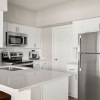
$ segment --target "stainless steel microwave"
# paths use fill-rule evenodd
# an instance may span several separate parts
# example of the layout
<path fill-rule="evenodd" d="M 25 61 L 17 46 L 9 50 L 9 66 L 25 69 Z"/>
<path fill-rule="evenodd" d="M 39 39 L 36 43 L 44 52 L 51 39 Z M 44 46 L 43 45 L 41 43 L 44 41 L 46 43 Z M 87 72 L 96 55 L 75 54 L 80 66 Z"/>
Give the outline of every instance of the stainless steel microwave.
<path fill-rule="evenodd" d="M 28 36 L 26 34 L 22 33 L 8 32 L 6 32 L 6 45 L 9 46 L 26 46 L 27 44 L 27 40 Z"/>

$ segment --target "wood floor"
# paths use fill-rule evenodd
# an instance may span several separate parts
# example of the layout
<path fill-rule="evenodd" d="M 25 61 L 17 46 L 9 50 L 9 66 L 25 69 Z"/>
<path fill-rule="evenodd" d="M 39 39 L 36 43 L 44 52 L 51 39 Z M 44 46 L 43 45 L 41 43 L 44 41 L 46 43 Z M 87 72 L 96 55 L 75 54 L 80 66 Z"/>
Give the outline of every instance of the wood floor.
<path fill-rule="evenodd" d="M 69 97 L 69 100 L 79 100 L 72 97 Z"/>

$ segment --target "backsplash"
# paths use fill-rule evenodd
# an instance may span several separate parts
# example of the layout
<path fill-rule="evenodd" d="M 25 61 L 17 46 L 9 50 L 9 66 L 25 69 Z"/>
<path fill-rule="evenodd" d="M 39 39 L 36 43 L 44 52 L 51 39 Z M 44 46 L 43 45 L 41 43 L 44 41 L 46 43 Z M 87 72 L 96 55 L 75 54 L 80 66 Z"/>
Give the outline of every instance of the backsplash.
<path fill-rule="evenodd" d="M 16 47 L 11 47 L 13 48 L 10 47 L 5 48 L 7 49 L 3 49 L 3 51 L 16 52 L 23 52 L 23 60 L 28 60 L 29 58 L 29 51 L 34 50 L 35 50 L 35 49 L 34 49 L 30 48 L 32 49 L 28 48 Z M 42 58 L 42 50 L 40 49 L 36 49 L 36 50 L 36 51 L 40 52 L 39 53 L 40 58 Z"/>

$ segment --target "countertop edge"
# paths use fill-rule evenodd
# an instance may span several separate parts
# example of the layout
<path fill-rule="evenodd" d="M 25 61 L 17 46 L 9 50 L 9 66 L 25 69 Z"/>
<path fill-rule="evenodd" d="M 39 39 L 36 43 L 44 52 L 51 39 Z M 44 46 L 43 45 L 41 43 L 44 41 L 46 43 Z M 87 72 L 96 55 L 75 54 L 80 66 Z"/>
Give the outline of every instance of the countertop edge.
<path fill-rule="evenodd" d="M 36 84 L 32 85 L 19 89 L 15 89 L 4 85 L 0 84 L 0 90 L 5 92 L 10 91 L 14 93 L 19 92 L 30 89 L 36 87 L 46 84 L 49 84 L 47 83 L 52 82 L 63 78 L 70 77 L 72 75 L 70 73 L 66 73 L 65 75 L 52 79 L 47 81 Z"/>

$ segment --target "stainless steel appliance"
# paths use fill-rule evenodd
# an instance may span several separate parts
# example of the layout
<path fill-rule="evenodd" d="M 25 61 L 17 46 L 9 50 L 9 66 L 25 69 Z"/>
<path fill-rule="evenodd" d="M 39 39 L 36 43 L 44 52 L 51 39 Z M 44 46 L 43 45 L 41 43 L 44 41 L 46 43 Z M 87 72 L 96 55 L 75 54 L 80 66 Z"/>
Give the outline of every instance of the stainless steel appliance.
<path fill-rule="evenodd" d="M 29 59 L 34 60 L 39 60 L 40 59 L 39 52 L 34 50 L 31 50 L 29 53 Z"/>
<path fill-rule="evenodd" d="M 100 32 L 90 32 L 92 33 L 88 33 L 80 34 L 79 37 L 79 75 L 78 90 L 78 100 L 100 100 Z"/>
<path fill-rule="evenodd" d="M 6 32 L 6 45 L 9 46 L 23 46 L 27 45 L 27 35 L 22 33 L 8 32 Z"/>
<path fill-rule="evenodd" d="M 22 61 L 23 53 L 21 52 L 3 52 L 2 55 L 2 61 L 5 62 L 10 62 L 14 63 L 15 62 Z"/>
<path fill-rule="evenodd" d="M 2 62 L 7 62 L 12 64 L 13 65 L 17 65 L 26 67 L 30 67 L 33 68 L 33 61 L 31 60 L 22 60 L 23 54 L 22 52 L 3 52 L 2 55 Z"/>

